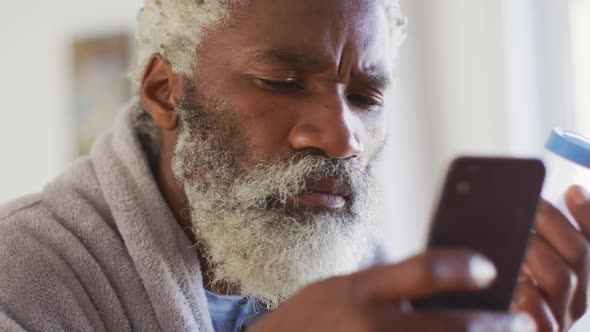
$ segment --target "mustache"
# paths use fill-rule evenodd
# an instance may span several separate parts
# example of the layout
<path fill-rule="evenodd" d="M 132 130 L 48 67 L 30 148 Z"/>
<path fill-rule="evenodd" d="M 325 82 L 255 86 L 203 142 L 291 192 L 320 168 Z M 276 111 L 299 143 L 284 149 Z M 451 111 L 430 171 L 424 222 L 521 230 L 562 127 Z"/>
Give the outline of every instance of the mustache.
<path fill-rule="evenodd" d="M 366 168 L 362 166 L 358 159 L 345 159 L 331 158 L 323 155 L 300 152 L 291 157 L 290 163 L 296 167 L 301 165 L 305 165 L 303 172 L 308 176 L 305 176 L 311 180 L 316 180 L 331 177 L 340 179 L 348 183 L 352 181 L 355 173 L 366 173 Z"/>
<path fill-rule="evenodd" d="M 284 206 L 288 198 L 306 191 L 308 184 L 312 182 L 332 178 L 342 182 L 350 189 L 350 201 L 355 201 L 356 197 L 367 193 L 372 188 L 373 180 L 371 165 L 363 166 L 358 159 L 344 159 L 330 158 L 323 155 L 300 152 L 290 157 L 268 163 L 260 163 L 247 172 L 245 177 L 237 181 L 238 185 L 256 183 L 261 184 L 257 206 L 266 209 Z"/>

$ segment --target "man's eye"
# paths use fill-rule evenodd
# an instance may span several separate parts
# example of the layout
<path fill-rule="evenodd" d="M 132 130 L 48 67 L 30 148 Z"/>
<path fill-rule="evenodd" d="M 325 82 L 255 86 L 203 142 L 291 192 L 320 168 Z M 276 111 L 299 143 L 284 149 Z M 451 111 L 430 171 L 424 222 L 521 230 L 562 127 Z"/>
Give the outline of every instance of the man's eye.
<path fill-rule="evenodd" d="M 260 78 L 258 78 L 258 81 L 263 85 L 268 88 L 276 90 L 288 91 L 293 90 L 297 90 L 302 88 L 300 84 L 294 79 L 275 80 Z"/>
<path fill-rule="evenodd" d="M 349 101 L 350 102 L 354 105 L 362 107 L 367 107 L 374 108 L 383 106 L 383 101 L 378 98 L 364 95 L 360 94 L 349 94 L 347 97 Z"/>

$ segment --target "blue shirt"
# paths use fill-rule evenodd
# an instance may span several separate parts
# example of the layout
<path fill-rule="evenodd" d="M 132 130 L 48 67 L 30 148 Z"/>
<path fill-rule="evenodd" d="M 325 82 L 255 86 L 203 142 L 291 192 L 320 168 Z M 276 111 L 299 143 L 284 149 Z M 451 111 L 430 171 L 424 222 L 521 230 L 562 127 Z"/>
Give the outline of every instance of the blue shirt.
<path fill-rule="evenodd" d="M 251 325 L 267 311 L 257 302 L 255 298 L 247 298 L 236 295 L 220 295 L 205 289 L 209 310 L 215 332 L 239 332 Z"/>

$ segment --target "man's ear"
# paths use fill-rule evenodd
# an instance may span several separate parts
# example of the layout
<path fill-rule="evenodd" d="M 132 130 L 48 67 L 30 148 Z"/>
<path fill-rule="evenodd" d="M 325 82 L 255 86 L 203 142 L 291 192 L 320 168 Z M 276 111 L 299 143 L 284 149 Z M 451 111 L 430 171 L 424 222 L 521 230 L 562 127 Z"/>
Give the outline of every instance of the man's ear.
<path fill-rule="evenodd" d="M 141 102 L 145 110 L 153 119 L 156 125 L 162 130 L 172 131 L 176 129 L 178 125 L 178 115 L 175 108 L 184 94 L 184 81 L 182 77 L 173 71 L 170 64 L 158 54 L 153 54 L 144 72 L 140 89 L 140 96 Z"/>

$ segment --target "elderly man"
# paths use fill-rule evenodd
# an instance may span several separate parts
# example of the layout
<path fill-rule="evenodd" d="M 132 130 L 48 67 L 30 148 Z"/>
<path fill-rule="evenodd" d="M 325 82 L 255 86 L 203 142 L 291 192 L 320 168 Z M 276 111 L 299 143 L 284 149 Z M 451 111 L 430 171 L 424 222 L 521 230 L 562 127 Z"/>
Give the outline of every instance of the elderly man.
<path fill-rule="evenodd" d="M 446 291 L 480 290 L 495 279 L 495 267 L 479 254 L 457 250 L 430 251 L 396 264 L 376 266 L 379 254 L 371 235 L 375 199 L 373 165 L 386 137 L 385 113 L 388 108 L 394 58 L 403 38 L 403 23 L 396 0 L 147 0 L 138 20 L 138 65 L 134 73 L 137 97 L 109 131 L 95 144 L 90 156 L 80 159 L 39 193 L 8 204 L 0 209 L 0 330 L 5 331 L 236 331 L 271 332 L 280 331 L 565 331 L 585 312 L 588 275 L 588 238 L 590 234 L 590 197 L 581 187 L 572 188 L 565 197 L 581 231 L 577 231 L 552 205 L 542 205 L 510 313 L 465 311 L 445 312 L 414 311 L 409 304 L 411 300 Z"/>

